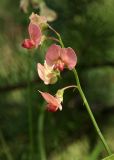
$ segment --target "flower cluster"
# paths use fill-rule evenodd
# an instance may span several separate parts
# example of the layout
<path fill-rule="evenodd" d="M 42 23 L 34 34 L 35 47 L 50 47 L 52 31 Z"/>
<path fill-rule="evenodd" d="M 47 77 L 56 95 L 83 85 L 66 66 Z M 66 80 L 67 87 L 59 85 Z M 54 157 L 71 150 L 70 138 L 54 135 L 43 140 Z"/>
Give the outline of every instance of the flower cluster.
<path fill-rule="evenodd" d="M 71 70 L 75 67 L 77 60 L 76 55 L 72 48 L 61 48 L 59 45 L 53 44 L 48 48 L 46 55 L 45 56 L 44 66 L 39 63 L 38 62 L 37 68 L 39 76 L 44 82 L 46 84 L 52 84 L 56 82 L 58 78 L 57 77 L 61 74 L 59 73 L 65 69 L 63 68 L 69 68 L 67 69 Z"/>
<path fill-rule="evenodd" d="M 43 65 L 39 63 L 37 64 L 37 68 L 38 74 L 41 80 L 43 80 L 43 81 L 45 85 L 52 84 L 56 83 L 61 72 L 65 69 L 71 70 L 76 67 L 77 61 L 77 57 L 75 52 L 72 48 L 68 47 L 68 48 L 63 47 L 63 45 L 52 44 L 47 50 L 45 57 L 44 63 Z M 23 41 L 22 44 L 23 47 L 29 49 L 36 48 L 42 43 L 45 36 L 43 33 L 43 30 L 47 28 L 45 27 L 53 28 L 48 25 L 46 17 L 37 15 L 37 14 L 32 13 L 30 17 L 29 16 L 30 22 L 30 23 L 28 27 L 28 30 L 30 38 Z M 50 111 L 55 111 L 58 109 L 62 109 L 61 103 L 63 100 L 63 89 L 62 89 L 57 92 L 56 96 L 53 96 L 46 92 L 43 92 L 39 91 L 43 97 L 47 102 L 48 103 L 47 108 Z M 58 42 L 61 44 L 60 38 L 59 36 Z M 58 93 L 62 93 L 58 95 Z M 52 29 L 53 31 L 55 30 L 53 29 Z M 56 30 L 55 33 L 57 33 Z M 52 38 L 54 39 L 53 36 Z M 57 35 L 58 37 L 58 34 Z"/>

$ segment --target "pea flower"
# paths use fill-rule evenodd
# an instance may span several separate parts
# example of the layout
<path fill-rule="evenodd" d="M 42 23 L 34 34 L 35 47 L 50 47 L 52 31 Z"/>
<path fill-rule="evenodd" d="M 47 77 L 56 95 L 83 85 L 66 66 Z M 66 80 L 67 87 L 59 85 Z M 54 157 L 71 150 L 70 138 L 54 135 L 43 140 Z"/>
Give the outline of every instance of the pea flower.
<path fill-rule="evenodd" d="M 50 94 L 46 92 L 43 92 L 39 91 L 44 99 L 46 100 L 47 104 L 46 108 L 47 108 L 48 111 L 55 112 L 59 109 L 62 110 L 62 107 L 61 102 L 59 98 L 55 96 L 53 96 Z"/>
<path fill-rule="evenodd" d="M 37 48 L 41 41 L 42 35 L 40 27 L 39 27 L 36 25 L 32 23 L 30 23 L 28 29 L 29 34 L 30 38 L 29 39 L 25 39 L 22 43 L 22 47 L 29 49 L 33 48 Z"/>
<path fill-rule="evenodd" d="M 77 62 L 77 57 L 75 51 L 71 48 L 70 47 L 66 48 L 61 48 L 59 45 L 53 44 L 48 48 L 46 55 L 46 63 L 50 66 L 54 66 L 54 69 L 57 69 L 61 71 L 65 68 L 69 68 L 67 69 L 72 70 L 75 66 Z"/>
<path fill-rule="evenodd" d="M 58 110 L 58 109 L 62 110 L 62 106 L 61 103 L 63 102 L 63 98 L 64 92 L 66 89 L 73 88 L 77 88 L 77 86 L 75 85 L 69 85 L 71 86 L 67 86 L 63 88 L 58 90 L 55 95 L 56 96 L 53 96 L 50 94 L 46 92 L 43 92 L 39 91 L 44 99 L 46 100 L 47 104 L 47 106 L 46 106 L 48 110 L 49 111 L 54 112 Z"/>
<path fill-rule="evenodd" d="M 41 30 L 45 27 L 47 26 L 47 18 L 44 16 L 39 16 L 38 14 L 32 13 L 29 18 L 31 23 L 32 23 L 40 27 Z"/>
<path fill-rule="evenodd" d="M 44 84 L 49 85 L 47 84 L 52 84 L 56 83 L 57 79 L 57 77 L 59 74 L 59 72 L 58 71 L 54 71 L 53 68 L 53 66 L 48 66 L 45 60 L 44 65 L 44 66 L 39 63 L 37 64 L 37 68 L 38 74 L 40 78 L 40 79 L 44 81 Z"/>

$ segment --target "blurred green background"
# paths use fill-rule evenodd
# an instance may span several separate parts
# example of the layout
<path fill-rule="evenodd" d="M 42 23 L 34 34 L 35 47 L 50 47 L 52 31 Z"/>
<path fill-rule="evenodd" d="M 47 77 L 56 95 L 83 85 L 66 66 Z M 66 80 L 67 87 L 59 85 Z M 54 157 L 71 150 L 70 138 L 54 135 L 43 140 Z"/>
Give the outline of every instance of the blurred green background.
<path fill-rule="evenodd" d="M 53 85 L 45 86 L 39 78 L 37 74 L 36 65 L 39 62 L 43 63 L 44 56 L 47 48 L 52 42 L 45 42 L 39 49 L 34 50 L 34 54 L 29 52 L 21 47 L 21 44 L 24 38 L 28 36 L 27 28 L 30 20 L 28 18 L 32 12 L 46 14 L 51 20 L 50 24 L 61 34 L 64 43 L 66 47 L 70 46 L 76 51 L 78 58 L 77 68 L 82 86 L 99 125 L 104 134 L 111 149 L 114 153 L 114 69 L 114 0 L 53 0 L 14 0 L 0 0 L 0 160 L 72 160 L 99 160 L 106 156 L 106 152 L 101 144 L 97 135 L 94 129 L 78 92 L 67 91 L 64 96 L 63 111 L 61 112 L 52 113 L 45 111 L 45 105 L 42 97 L 39 95 L 38 90 L 47 91 L 53 94 L 55 94 L 58 89 L 70 84 L 76 84 L 72 72 L 64 71 L 61 75 L 61 77 L 57 83 Z M 46 34 L 53 35 L 49 30 Z"/>

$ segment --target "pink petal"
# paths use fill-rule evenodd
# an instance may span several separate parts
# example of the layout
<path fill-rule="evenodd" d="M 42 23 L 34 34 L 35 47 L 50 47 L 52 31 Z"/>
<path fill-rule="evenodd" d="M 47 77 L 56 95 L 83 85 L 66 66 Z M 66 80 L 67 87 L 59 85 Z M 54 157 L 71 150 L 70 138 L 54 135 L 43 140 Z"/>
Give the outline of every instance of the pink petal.
<path fill-rule="evenodd" d="M 45 76 L 44 78 L 45 73 L 44 75 L 45 70 L 44 66 L 39 63 L 38 62 L 37 67 L 38 74 L 41 79 L 41 80 L 45 81 Z"/>
<path fill-rule="evenodd" d="M 29 49 L 33 48 L 34 46 L 35 48 L 35 42 L 33 40 L 29 39 L 25 39 L 22 43 L 22 47 Z"/>
<path fill-rule="evenodd" d="M 40 27 L 32 23 L 30 23 L 28 29 L 30 37 L 30 39 L 31 39 L 35 42 L 36 48 L 40 43 L 42 35 Z"/>
<path fill-rule="evenodd" d="M 53 65 L 54 64 L 57 59 L 58 61 L 58 59 L 60 55 L 60 51 L 61 47 L 55 44 L 51 45 L 48 49 L 48 50 L 46 54 L 46 63 L 49 65 Z"/>
<path fill-rule="evenodd" d="M 61 53 L 60 58 L 61 56 L 62 61 L 64 61 L 65 65 L 71 70 L 74 68 L 77 62 L 77 57 L 75 52 L 72 48 L 68 47 L 70 48 L 63 48 L 61 49 Z"/>
<path fill-rule="evenodd" d="M 57 106 L 58 108 L 60 104 L 57 99 L 58 98 L 56 98 L 50 94 L 46 92 L 43 92 L 39 91 L 43 97 L 46 101 L 48 103 L 54 105 L 52 106 Z"/>
<path fill-rule="evenodd" d="M 58 108 L 59 107 L 51 104 L 48 104 L 47 106 L 47 110 L 51 112 L 56 112 Z"/>

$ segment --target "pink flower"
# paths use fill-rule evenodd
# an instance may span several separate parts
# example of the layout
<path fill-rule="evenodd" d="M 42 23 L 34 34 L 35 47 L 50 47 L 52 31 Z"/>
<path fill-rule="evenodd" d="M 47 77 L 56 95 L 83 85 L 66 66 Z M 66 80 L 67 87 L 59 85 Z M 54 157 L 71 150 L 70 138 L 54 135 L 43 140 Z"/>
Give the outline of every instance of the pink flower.
<path fill-rule="evenodd" d="M 32 23 L 40 27 L 41 30 L 43 26 L 47 26 L 47 18 L 44 16 L 40 16 L 34 13 L 32 13 L 29 18 L 31 23 Z"/>
<path fill-rule="evenodd" d="M 39 27 L 36 25 L 32 23 L 30 23 L 28 29 L 29 34 L 30 38 L 31 39 L 25 39 L 22 44 L 22 47 L 29 49 L 33 48 L 37 48 L 41 41 L 42 35 L 40 27 Z"/>
<path fill-rule="evenodd" d="M 48 66 L 46 62 L 45 61 L 44 66 L 39 63 L 37 64 L 37 68 L 38 74 L 41 80 L 43 80 L 46 85 L 50 84 L 54 84 L 57 80 L 57 75 L 59 75 L 59 72 L 55 72 L 53 69 L 53 66 Z"/>
<path fill-rule="evenodd" d="M 58 69 L 58 70 L 62 71 L 65 67 L 71 70 L 74 68 L 77 62 L 77 57 L 75 51 L 71 48 L 70 47 L 66 48 L 62 48 L 58 45 L 55 44 L 51 45 L 48 49 L 47 53 L 46 54 L 46 63 L 50 66 L 54 66 L 54 69 Z"/>
<path fill-rule="evenodd" d="M 45 99 L 48 104 L 47 103 L 47 107 L 48 111 L 54 112 L 58 110 L 58 109 L 62 110 L 62 107 L 61 102 L 58 98 L 53 96 L 50 94 L 46 92 L 43 92 L 39 91 L 44 99 Z"/>

